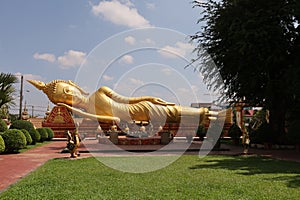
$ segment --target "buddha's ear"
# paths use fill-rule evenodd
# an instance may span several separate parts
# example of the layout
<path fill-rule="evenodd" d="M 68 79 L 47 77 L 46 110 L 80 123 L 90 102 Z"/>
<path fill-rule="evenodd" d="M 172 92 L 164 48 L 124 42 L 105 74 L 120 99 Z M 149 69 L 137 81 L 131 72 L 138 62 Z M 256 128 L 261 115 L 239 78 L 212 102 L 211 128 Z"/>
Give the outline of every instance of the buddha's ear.
<path fill-rule="evenodd" d="M 63 87 L 63 91 L 65 94 L 72 95 L 73 95 L 73 91 L 71 90 L 67 87 L 65 87 L 64 89 Z"/>
<path fill-rule="evenodd" d="M 69 80 L 68 83 L 73 86 L 80 90 L 80 92 L 84 95 L 89 95 L 89 93 L 84 91 L 83 89 L 73 82 L 74 81 Z"/>

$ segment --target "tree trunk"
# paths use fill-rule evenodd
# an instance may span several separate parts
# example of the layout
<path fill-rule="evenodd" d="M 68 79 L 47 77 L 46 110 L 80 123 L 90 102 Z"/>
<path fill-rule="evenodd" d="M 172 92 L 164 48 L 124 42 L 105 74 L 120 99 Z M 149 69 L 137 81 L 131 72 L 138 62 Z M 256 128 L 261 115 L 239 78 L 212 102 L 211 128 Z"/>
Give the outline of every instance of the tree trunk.
<path fill-rule="evenodd" d="M 283 143 L 285 132 L 285 125 L 286 109 L 287 111 L 286 106 L 283 100 L 275 101 L 277 102 L 273 102 L 273 106 L 269 109 L 270 113 L 269 120 L 270 125 L 273 132 L 272 134 L 273 136 L 272 141 L 277 143 L 279 144 Z"/>

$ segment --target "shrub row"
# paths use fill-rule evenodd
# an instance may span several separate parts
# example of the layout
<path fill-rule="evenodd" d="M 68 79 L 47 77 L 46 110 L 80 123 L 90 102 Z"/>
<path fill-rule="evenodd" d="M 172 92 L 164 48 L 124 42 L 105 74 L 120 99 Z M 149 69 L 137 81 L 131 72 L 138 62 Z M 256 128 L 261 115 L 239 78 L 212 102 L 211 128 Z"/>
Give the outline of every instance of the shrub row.
<path fill-rule="evenodd" d="M 2 134 L 0 134 L 0 153 L 4 152 L 5 150 L 5 143 L 2 137 Z"/>
<path fill-rule="evenodd" d="M 0 118 L 0 153 L 5 152 L 14 152 L 26 147 L 26 145 L 34 145 L 38 142 L 50 141 L 53 138 L 54 134 L 52 130 L 52 129 L 44 127 L 45 128 L 40 128 L 36 129 L 31 122 L 27 121 L 19 120 L 14 121 L 8 130 L 6 123 L 2 120 Z"/>
<path fill-rule="evenodd" d="M 17 129 L 10 129 L 3 132 L 2 137 L 5 143 L 5 151 L 7 152 L 11 152 L 18 151 L 18 150 L 26 147 L 26 138 L 22 131 Z"/>
<path fill-rule="evenodd" d="M 8 129 L 7 125 L 5 121 L 1 119 L 0 122 L 0 132 L 3 132 L 7 130 Z"/>

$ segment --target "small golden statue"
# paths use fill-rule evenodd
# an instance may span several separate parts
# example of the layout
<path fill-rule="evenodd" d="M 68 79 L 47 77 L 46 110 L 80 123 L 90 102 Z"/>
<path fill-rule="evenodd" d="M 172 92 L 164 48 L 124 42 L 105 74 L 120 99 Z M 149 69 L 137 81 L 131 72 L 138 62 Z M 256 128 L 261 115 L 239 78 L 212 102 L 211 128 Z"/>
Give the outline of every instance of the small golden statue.
<path fill-rule="evenodd" d="M 179 106 L 156 97 L 147 96 L 135 97 L 126 97 L 118 94 L 106 86 L 101 87 L 90 96 L 80 87 L 71 81 L 59 80 L 55 80 L 45 84 L 44 82 L 33 80 L 28 80 L 28 82 L 35 86 L 38 89 L 44 92 L 52 103 L 65 106 L 74 113 L 84 117 L 96 119 L 100 122 L 105 122 L 116 123 L 123 121 L 128 123 L 135 122 L 164 122 L 160 124 L 162 125 L 165 123 L 180 123 L 183 118 L 193 122 L 198 122 L 200 123 L 207 118 L 209 112 L 207 108 L 196 108 Z"/>
<path fill-rule="evenodd" d="M 68 137 L 67 146 L 68 151 L 69 149 L 71 156 L 69 157 L 73 158 L 77 158 L 79 154 L 78 154 L 77 150 L 80 144 L 80 140 L 77 130 L 75 131 L 77 132 L 72 132 L 68 131 L 66 132 Z"/>

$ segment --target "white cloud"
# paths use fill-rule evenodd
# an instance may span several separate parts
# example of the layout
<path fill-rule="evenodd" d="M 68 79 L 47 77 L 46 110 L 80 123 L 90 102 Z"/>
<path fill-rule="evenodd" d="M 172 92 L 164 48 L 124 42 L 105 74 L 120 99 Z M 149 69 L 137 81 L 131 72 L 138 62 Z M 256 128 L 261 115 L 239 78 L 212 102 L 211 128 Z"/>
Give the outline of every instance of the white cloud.
<path fill-rule="evenodd" d="M 33 56 L 34 59 L 39 60 L 44 60 L 52 63 L 56 61 L 56 59 L 55 55 L 47 53 L 39 54 L 41 53 L 35 53 Z"/>
<path fill-rule="evenodd" d="M 129 79 L 130 83 L 134 84 L 136 86 L 140 85 L 144 85 L 144 82 L 141 80 L 133 78 L 131 78 Z"/>
<path fill-rule="evenodd" d="M 146 3 L 146 7 L 150 10 L 154 10 L 156 7 L 157 6 L 153 3 Z"/>
<path fill-rule="evenodd" d="M 164 68 L 160 71 L 163 71 L 161 72 L 167 76 L 171 75 L 172 74 L 172 70 L 168 68 Z"/>
<path fill-rule="evenodd" d="M 181 93 L 189 93 L 192 91 L 186 88 L 178 88 L 178 92 Z"/>
<path fill-rule="evenodd" d="M 131 64 L 134 62 L 134 58 L 130 55 L 125 55 L 120 59 L 120 63 Z"/>
<path fill-rule="evenodd" d="M 70 24 L 68 27 L 68 28 L 73 29 L 79 28 L 78 27 L 78 25 Z"/>
<path fill-rule="evenodd" d="M 170 46 L 168 45 L 164 47 L 158 51 L 162 56 L 169 58 L 175 58 L 179 56 L 184 57 L 189 53 L 193 51 L 194 48 L 193 45 L 192 45 L 188 43 L 178 42 L 174 45 L 176 46 Z"/>
<path fill-rule="evenodd" d="M 111 0 L 113 1 L 100 1 L 98 5 L 93 5 L 92 8 L 92 13 L 97 16 L 100 16 L 109 21 L 117 25 L 121 25 L 133 28 L 142 27 L 147 27 L 151 26 L 148 20 L 146 20 L 143 16 L 138 13 L 138 11 L 130 1 L 125 1 L 120 2 L 116 0 Z"/>
<path fill-rule="evenodd" d="M 130 36 L 126 37 L 124 40 L 127 44 L 134 45 L 136 43 L 136 39 L 134 37 Z"/>
<path fill-rule="evenodd" d="M 153 39 L 148 38 L 144 40 L 141 42 L 147 44 L 151 45 L 155 45 L 155 41 L 151 40 Z"/>
<path fill-rule="evenodd" d="M 199 91 L 199 87 L 196 85 L 191 85 L 191 88 L 194 93 L 198 93 Z"/>
<path fill-rule="evenodd" d="M 67 52 L 65 52 L 63 56 L 59 56 L 57 59 L 59 64 L 60 64 L 62 68 L 66 68 L 79 66 L 84 60 L 86 55 L 86 53 L 80 51 L 70 50 Z"/>
<path fill-rule="evenodd" d="M 41 81 L 45 79 L 46 78 L 44 78 L 39 75 L 29 74 L 25 74 L 23 75 L 25 80 L 41 80 Z"/>
<path fill-rule="evenodd" d="M 102 78 L 105 80 L 103 81 L 110 81 L 114 79 L 112 76 L 105 75 L 104 74 Z"/>
<path fill-rule="evenodd" d="M 21 78 L 21 74 L 23 77 L 24 82 L 26 80 L 40 80 L 40 81 L 44 80 L 44 78 L 38 75 L 30 74 L 23 74 L 19 72 L 18 72 L 14 74 L 19 80 L 20 82 Z"/>

